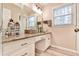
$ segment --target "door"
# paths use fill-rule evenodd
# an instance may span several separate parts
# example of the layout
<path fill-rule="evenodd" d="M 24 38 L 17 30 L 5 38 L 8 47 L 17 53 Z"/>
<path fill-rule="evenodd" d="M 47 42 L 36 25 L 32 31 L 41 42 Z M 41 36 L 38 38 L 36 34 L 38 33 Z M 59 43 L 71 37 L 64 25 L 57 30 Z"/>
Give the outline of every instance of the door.
<path fill-rule="evenodd" d="M 61 8 L 56 9 L 53 11 L 54 17 L 53 19 L 55 20 L 53 22 L 55 23 L 53 29 L 55 29 L 53 30 L 54 31 L 53 37 L 54 37 L 54 40 L 55 40 L 55 45 L 60 46 L 68 49 L 72 49 L 73 50 L 79 51 L 79 4 L 77 4 L 75 3 L 75 4 L 71 4 L 72 5 L 72 11 L 71 11 L 72 13 L 71 13 L 72 16 L 71 19 L 73 24 L 71 24 L 69 25 L 69 24 L 66 25 L 63 25 L 63 22 L 65 24 L 63 20 L 63 18 L 66 19 L 66 17 L 64 17 L 65 14 L 64 14 L 64 12 L 63 13 L 60 13 L 60 11 L 62 11 L 65 10 L 65 13 L 67 10 L 65 10 L 66 8 L 64 9 L 65 6 L 68 6 L 68 4 L 65 5 L 65 6 L 62 7 L 60 6 Z M 61 14 L 64 14 L 63 16 Z M 69 21 L 65 23 L 68 23 Z M 60 17 L 59 19 L 58 17 Z M 59 25 L 58 27 L 57 25 Z M 61 9 L 61 8 L 63 8 Z M 68 18 L 69 19 L 69 17 Z M 63 9 L 63 10 L 62 9 Z M 58 12 L 59 12 L 59 13 Z M 61 17 L 60 17 L 61 16 Z M 62 18 L 61 17 L 62 17 Z M 63 25 L 63 26 L 62 25 Z M 54 43 L 54 42 L 53 43 Z"/>
<path fill-rule="evenodd" d="M 77 25 L 76 28 L 78 28 L 78 30 L 76 34 L 77 34 L 77 41 L 76 39 L 77 43 L 77 51 L 79 51 L 79 4 L 76 4 L 77 8 L 77 20 L 76 18 L 77 23 L 76 21 Z"/>
<path fill-rule="evenodd" d="M 75 19 L 74 24 L 75 22 L 75 30 L 74 28 L 75 36 L 75 47 L 76 51 L 79 51 L 79 4 L 78 3 L 73 5 L 75 5 L 75 13 L 74 14 L 75 18 L 73 19 Z"/>
<path fill-rule="evenodd" d="M 75 31 L 74 30 L 76 27 L 77 22 L 76 24 L 76 17 L 77 19 L 76 14 L 76 4 L 63 4 L 65 5 L 61 5 L 57 7 L 57 8 L 53 10 L 53 19 L 54 21 L 52 23 L 54 27 L 53 28 L 53 37 L 54 39 L 52 44 L 56 45 L 57 46 L 63 47 L 69 49 L 76 50 L 76 44 L 77 46 L 76 41 L 77 43 L 76 39 L 76 35 L 77 36 Z"/>

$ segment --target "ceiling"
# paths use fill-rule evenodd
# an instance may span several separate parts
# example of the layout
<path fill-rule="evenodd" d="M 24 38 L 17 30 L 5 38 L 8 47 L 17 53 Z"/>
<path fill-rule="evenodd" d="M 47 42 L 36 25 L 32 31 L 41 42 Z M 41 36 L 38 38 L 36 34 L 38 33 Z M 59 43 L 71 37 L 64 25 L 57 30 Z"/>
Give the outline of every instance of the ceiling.
<path fill-rule="evenodd" d="M 52 6 L 56 6 L 61 4 L 63 3 L 30 3 L 26 4 L 27 3 L 24 4 L 19 5 L 21 4 L 14 4 L 20 7 L 23 7 L 24 6 L 24 10 L 27 10 L 28 15 L 29 14 L 33 12 L 32 7 L 33 4 L 39 5 L 37 6 L 42 8 L 41 9 L 51 6 L 54 7 Z M 24 5 L 22 6 L 20 5 Z"/>
<path fill-rule="evenodd" d="M 45 8 L 47 6 L 55 6 L 63 3 L 37 3 L 43 8 Z"/>

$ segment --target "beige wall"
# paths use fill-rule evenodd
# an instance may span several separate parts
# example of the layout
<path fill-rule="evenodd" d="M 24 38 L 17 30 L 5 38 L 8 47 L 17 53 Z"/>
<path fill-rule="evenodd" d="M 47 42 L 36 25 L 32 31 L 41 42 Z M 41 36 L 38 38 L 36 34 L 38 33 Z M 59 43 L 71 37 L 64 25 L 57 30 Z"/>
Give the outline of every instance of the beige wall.
<path fill-rule="evenodd" d="M 51 7 L 47 6 L 49 7 L 45 7 L 43 13 L 43 20 L 48 20 L 52 19 L 52 11 Z"/>
<path fill-rule="evenodd" d="M 54 12 L 52 12 L 53 8 L 57 8 L 56 7 L 61 5 L 61 3 L 56 4 L 58 3 L 53 3 L 49 5 L 47 5 L 47 6 L 42 9 L 44 9 L 43 12 L 43 20 L 51 20 L 53 17 L 52 13 Z"/>
<path fill-rule="evenodd" d="M 52 29 L 53 36 L 52 40 L 52 44 L 63 47 L 71 49 L 75 49 L 76 45 L 75 47 L 76 42 L 74 41 L 76 41 L 75 37 L 76 38 L 75 36 L 74 27 L 73 25 L 69 26 L 69 25 L 61 27 L 58 27 L 54 26 L 54 24 L 52 20 L 53 25 L 51 29 Z M 53 14 L 52 9 L 56 8 L 57 7 L 64 5 L 62 4 L 56 4 L 58 5 L 53 5 L 45 7 L 44 10 L 43 16 L 43 20 L 51 20 L 49 19 L 53 20 Z"/>

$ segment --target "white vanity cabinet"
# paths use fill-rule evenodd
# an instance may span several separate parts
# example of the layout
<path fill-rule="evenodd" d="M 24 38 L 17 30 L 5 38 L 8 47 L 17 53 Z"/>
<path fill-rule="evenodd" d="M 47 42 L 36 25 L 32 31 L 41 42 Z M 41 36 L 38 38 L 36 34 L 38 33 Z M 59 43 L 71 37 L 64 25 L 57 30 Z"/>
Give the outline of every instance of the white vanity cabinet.
<path fill-rule="evenodd" d="M 11 42 L 5 43 L 3 45 L 3 55 L 7 56 L 5 55 L 12 56 L 22 56 L 26 55 L 30 56 L 35 55 L 34 49 L 35 51 L 34 40 L 31 38 L 26 38 L 28 39 L 23 39 Z"/>
<path fill-rule="evenodd" d="M 4 42 L 3 45 L 3 56 L 34 56 L 35 54 L 35 48 L 40 50 L 44 51 L 50 46 L 51 42 L 51 34 L 49 33 L 45 33 L 47 34 L 41 34 L 29 37 L 21 38 L 15 39 L 12 41 Z"/>

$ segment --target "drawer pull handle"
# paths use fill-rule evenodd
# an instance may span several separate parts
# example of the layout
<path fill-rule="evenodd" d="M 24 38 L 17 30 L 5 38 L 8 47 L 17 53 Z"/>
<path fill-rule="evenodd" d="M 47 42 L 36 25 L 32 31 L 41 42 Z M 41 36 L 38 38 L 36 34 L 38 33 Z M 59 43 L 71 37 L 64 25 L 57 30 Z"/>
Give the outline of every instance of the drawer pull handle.
<path fill-rule="evenodd" d="M 25 53 L 21 56 L 23 56 L 27 55 L 27 53 Z"/>
<path fill-rule="evenodd" d="M 27 44 L 28 43 L 25 43 L 23 44 L 20 45 L 23 46 Z"/>

